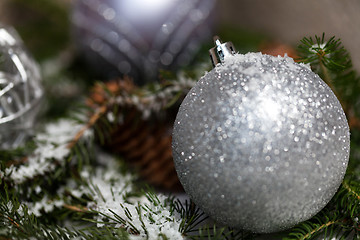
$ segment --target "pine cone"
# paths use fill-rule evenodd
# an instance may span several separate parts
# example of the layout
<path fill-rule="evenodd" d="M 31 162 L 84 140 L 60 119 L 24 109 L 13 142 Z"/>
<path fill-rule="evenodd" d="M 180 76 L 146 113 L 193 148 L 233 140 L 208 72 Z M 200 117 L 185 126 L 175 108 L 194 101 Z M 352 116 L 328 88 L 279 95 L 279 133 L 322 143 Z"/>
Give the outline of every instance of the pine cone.
<path fill-rule="evenodd" d="M 104 148 L 123 157 L 124 159 L 138 170 L 139 174 L 146 182 L 162 189 L 174 191 L 182 191 L 182 187 L 178 179 L 175 169 L 172 156 L 171 139 L 172 125 L 176 115 L 170 111 L 166 111 L 162 116 L 152 116 L 146 120 L 142 119 L 142 113 L 129 103 L 124 106 L 120 106 L 119 113 L 120 122 L 116 123 L 112 123 L 109 134 L 104 140 Z M 106 92 L 103 86 L 96 86 L 88 102 L 90 106 L 94 107 L 109 103 L 109 105 L 117 103 L 110 103 L 109 93 L 119 96 L 119 91 L 126 95 L 138 91 L 138 88 L 128 79 L 114 81 L 106 83 Z M 105 132 L 106 127 L 103 120 L 99 120 L 97 126 L 101 132 Z M 107 119 L 107 113 L 102 117 Z M 112 106 L 107 108 L 112 110 Z"/>

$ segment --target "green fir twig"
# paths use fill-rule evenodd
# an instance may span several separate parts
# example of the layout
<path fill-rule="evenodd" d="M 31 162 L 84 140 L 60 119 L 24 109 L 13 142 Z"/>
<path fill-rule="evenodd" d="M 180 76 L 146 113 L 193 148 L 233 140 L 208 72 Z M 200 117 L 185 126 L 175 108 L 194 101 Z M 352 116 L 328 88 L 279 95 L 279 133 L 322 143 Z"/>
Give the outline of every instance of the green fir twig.
<path fill-rule="evenodd" d="M 309 63 L 313 71 L 317 73 L 331 88 L 335 93 L 341 103 L 348 118 L 350 127 L 360 128 L 360 122 L 359 118 L 360 114 L 358 105 L 360 101 L 360 78 L 356 73 L 353 67 L 350 55 L 343 45 L 340 39 L 336 39 L 334 36 L 328 39 L 325 36 L 325 32 L 320 37 L 315 35 L 315 37 L 304 37 L 301 41 L 301 43 L 298 47 L 300 58 L 297 60 L 304 63 Z"/>
<path fill-rule="evenodd" d="M 339 39 L 332 37 L 326 40 L 324 33 L 321 37 L 316 36 L 302 39 L 299 48 L 300 62 L 309 63 L 311 67 L 332 89 L 336 94 L 343 106 L 345 112 L 348 118 L 352 133 L 357 137 L 359 127 L 358 110 L 355 103 L 358 103 L 360 97 L 358 93 L 360 92 L 359 78 L 353 69 L 349 53 L 346 50 Z M 358 221 L 360 210 L 360 195 L 359 172 L 355 170 L 359 167 L 359 160 L 358 151 L 352 147 L 350 159 L 350 168 L 346 177 L 338 191 L 329 204 L 316 216 L 309 220 L 302 223 L 290 230 L 288 237 L 283 238 L 287 240 L 304 239 L 316 239 L 319 237 L 327 239 L 359 239 L 359 226 Z M 352 140 L 357 139 L 352 136 Z M 355 146 L 353 142 L 351 146 Z"/>

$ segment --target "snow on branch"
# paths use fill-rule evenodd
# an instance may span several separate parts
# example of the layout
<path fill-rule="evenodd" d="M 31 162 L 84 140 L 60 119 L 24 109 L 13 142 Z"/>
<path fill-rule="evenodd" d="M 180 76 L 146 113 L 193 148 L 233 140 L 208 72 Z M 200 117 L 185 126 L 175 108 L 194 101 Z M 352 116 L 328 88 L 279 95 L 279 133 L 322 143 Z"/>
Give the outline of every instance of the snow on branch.
<path fill-rule="evenodd" d="M 168 198 L 162 194 L 148 193 L 144 196 L 140 197 L 127 197 L 135 190 L 133 184 L 134 176 L 128 173 L 124 174 L 119 170 L 119 163 L 111 156 L 100 154 L 97 158 L 98 161 L 105 163 L 105 167 L 97 167 L 94 175 L 89 171 L 84 170 L 81 174 L 82 178 L 89 183 L 87 187 L 81 186 L 77 189 L 73 189 L 72 194 L 78 197 L 85 195 L 94 200 L 88 202 L 87 207 L 95 213 L 94 220 L 99 228 L 109 224 L 116 228 L 124 228 L 130 233 L 131 239 L 158 239 L 159 235 L 163 235 L 170 239 L 184 239 L 180 231 L 181 218 L 179 214 L 171 210 L 171 204 Z"/>
<path fill-rule="evenodd" d="M 55 170 L 57 166 L 65 164 L 65 158 L 69 155 L 71 150 L 67 146 L 69 142 L 73 139 L 75 133 L 79 131 L 83 128 L 83 125 L 75 122 L 75 121 L 67 119 L 62 119 L 55 123 L 47 124 L 44 132 L 40 133 L 35 136 L 35 140 L 37 147 L 32 155 L 28 157 L 25 164 L 18 166 L 13 165 L 5 169 L 5 176 L 16 184 L 20 184 L 37 176 L 47 174 Z M 92 130 L 88 129 L 84 135 L 84 138 L 92 137 Z"/>

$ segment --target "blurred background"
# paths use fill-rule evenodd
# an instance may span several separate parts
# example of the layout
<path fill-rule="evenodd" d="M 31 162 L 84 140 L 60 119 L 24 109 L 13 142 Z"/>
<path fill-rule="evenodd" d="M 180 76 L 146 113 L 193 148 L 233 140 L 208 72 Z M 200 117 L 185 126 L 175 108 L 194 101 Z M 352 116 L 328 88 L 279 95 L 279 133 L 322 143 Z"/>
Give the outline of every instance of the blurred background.
<path fill-rule="evenodd" d="M 225 24 L 229 24 L 251 30 L 265 33 L 274 38 L 289 43 L 297 44 L 295 43 L 304 36 L 310 36 L 324 32 L 328 35 L 335 35 L 341 38 L 353 56 L 354 62 L 358 69 L 360 66 L 360 2 L 356 0 L 345 0 L 341 1 L 333 0 L 321 0 L 313 1 L 309 0 L 297 1 L 275 0 L 261 1 L 263 0 L 222 0 L 217 2 L 220 25 Z M 22 1 L 14 0 L 2 0 L 0 3 L 0 19 L 4 22 L 9 22 L 17 20 L 13 18 L 24 18 L 27 16 L 12 16 L 13 12 L 9 11 L 9 5 L 14 8 L 14 3 Z M 70 4 L 71 0 L 51 0 L 65 6 Z M 36 0 L 28 0 L 29 3 L 34 2 L 39 2 Z"/>
<path fill-rule="evenodd" d="M 357 70 L 360 70 L 360 1 L 354 0 L 345 0 L 341 1 L 333 0 L 319 0 L 315 1 L 307 0 L 297 1 L 275 0 L 262 1 L 260 0 L 223 0 L 218 2 L 221 15 L 220 19 L 222 23 L 231 24 L 263 33 L 288 44 L 297 44 L 299 40 L 306 36 L 320 35 L 324 32 L 328 37 L 333 36 L 340 38 L 345 46 L 352 55 L 353 63 Z"/>
<path fill-rule="evenodd" d="M 333 0 L 319 0 L 315 1 L 309 0 L 297 1 L 275 0 L 262 1 L 260 0 L 223 0 L 217 1 L 216 14 L 216 21 L 217 27 L 216 32 L 221 32 L 222 26 L 231 26 L 255 33 L 259 33 L 267 36 L 275 41 L 296 46 L 301 38 L 308 36 L 321 35 L 324 31 L 328 37 L 334 35 L 341 40 L 352 55 L 353 62 L 356 69 L 360 70 L 360 2 L 356 0 L 345 0 L 341 1 Z M 39 27 L 46 27 L 53 26 L 54 42 L 50 43 L 56 45 L 61 45 L 62 38 L 58 39 L 56 32 L 60 30 L 59 28 L 66 26 L 67 22 L 57 22 L 58 16 L 62 12 L 56 12 L 49 6 L 44 5 L 41 0 L 0 0 L 0 21 L 15 26 L 20 29 L 21 34 L 27 35 L 26 28 L 26 24 L 37 23 Z M 71 0 L 52 0 L 48 2 L 54 2 L 65 9 L 69 8 Z M 35 18 L 30 16 L 34 13 L 38 16 Z M 35 35 L 33 41 L 36 41 L 35 37 L 41 37 Z M 36 53 L 35 55 L 43 54 L 47 53 Z"/>

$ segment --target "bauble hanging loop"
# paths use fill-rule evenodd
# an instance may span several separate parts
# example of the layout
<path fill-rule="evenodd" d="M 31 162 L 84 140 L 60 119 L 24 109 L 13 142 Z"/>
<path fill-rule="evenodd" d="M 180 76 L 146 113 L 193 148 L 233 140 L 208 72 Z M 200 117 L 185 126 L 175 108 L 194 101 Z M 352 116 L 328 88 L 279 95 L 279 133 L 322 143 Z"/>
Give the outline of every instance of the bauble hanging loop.
<path fill-rule="evenodd" d="M 307 65 L 296 63 L 289 57 L 275 57 L 258 53 L 226 55 L 214 69 L 204 75 L 189 92 L 181 105 L 174 124 L 173 135 L 173 155 L 176 169 L 182 185 L 191 198 L 202 210 L 219 223 L 255 232 L 274 232 L 289 228 L 302 221 L 309 219 L 321 210 L 332 198 L 342 181 L 348 164 L 350 144 L 349 129 L 346 117 L 339 101 L 329 87 Z M 221 42 L 216 42 L 218 53 L 227 49 Z"/>
<path fill-rule="evenodd" d="M 216 47 L 212 48 L 209 50 L 211 62 L 212 62 L 214 68 L 219 62 L 223 63 L 224 62 L 226 57 L 231 56 L 235 54 L 235 49 L 234 45 L 230 42 L 222 43 L 219 37 L 215 35 L 214 40 Z"/>

